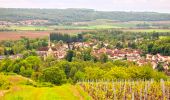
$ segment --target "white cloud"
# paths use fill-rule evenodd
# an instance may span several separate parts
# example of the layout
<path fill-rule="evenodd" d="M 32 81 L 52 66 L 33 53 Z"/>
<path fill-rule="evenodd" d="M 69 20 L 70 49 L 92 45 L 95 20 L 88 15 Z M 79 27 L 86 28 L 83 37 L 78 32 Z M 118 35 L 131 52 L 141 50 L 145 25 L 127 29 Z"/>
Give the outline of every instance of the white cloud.
<path fill-rule="evenodd" d="M 13 8 L 90 8 L 98 10 L 116 11 L 147 11 L 164 12 L 169 12 L 170 14 L 170 0 L 0 0 L 0 7 Z"/>

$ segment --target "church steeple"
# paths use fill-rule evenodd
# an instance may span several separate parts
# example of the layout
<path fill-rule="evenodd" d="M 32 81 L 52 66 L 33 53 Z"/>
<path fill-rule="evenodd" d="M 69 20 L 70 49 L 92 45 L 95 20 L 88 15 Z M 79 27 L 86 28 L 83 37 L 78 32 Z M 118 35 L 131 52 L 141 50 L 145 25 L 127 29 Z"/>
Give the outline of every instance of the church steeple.
<path fill-rule="evenodd" d="M 50 36 L 49 34 L 48 46 L 50 49 L 51 47 L 51 43 Z"/>
<path fill-rule="evenodd" d="M 47 56 L 52 56 L 53 55 L 53 51 L 51 47 L 51 42 L 50 37 L 49 35 L 48 45 L 48 49 Z"/>

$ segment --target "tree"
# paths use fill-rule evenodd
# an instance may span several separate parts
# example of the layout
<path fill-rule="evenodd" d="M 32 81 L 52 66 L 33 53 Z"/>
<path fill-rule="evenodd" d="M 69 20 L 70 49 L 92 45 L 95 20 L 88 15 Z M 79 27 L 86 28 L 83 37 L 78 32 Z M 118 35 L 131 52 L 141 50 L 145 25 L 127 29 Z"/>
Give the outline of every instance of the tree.
<path fill-rule="evenodd" d="M 50 67 L 52 68 L 48 68 L 44 70 L 43 71 L 42 76 L 42 80 L 46 82 L 50 82 L 57 85 L 60 85 L 66 82 L 66 76 L 63 70 L 60 69 L 56 67 Z"/>
<path fill-rule="evenodd" d="M 33 73 L 33 69 L 28 68 L 30 69 L 25 69 L 25 67 L 23 65 L 20 69 L 20 74 L 23 76 L 27 77 L 31 77 L 32 73 Z"/>
<path fill-rule="evenodd" d="M 27 50 L 29 51 L 24 51 L 23 54 L 23 58 L 26 58 L 30 56 L 37 56 L 37 55 L 36 51 L 32 50 Z"/>
<path fill-rule="evenodd" d="M 77 72 L 77 68 L 76 67 L 72 67 L 70 71 L 69 77 L 71 77 L 73 79 L 76 72 Z"/>
<path fill-rule="evenodd" d="M 158 64 L 156 69 L 159 71 L 164 71 L 163 65 L 160 63 Z"/>
<path fill-rule="evenodd" d="M 3 55 L 4 53 L 4 48 L 2 47 L 0 47 L 0 55 Z"/>
<path fill-rule="evenodd" d="M 79 71 L 77 71 L 74 76 L 74 83 L 76 83 L 78 81 L 83 81 L 81 80 L 85 79 L 85 74 L 83 72 Z"/>
<path fill-rule="evenodd" d="M 66 58 L 67 61 L 72 62 L 74 55 L 74 51 L 73 50 L 69 50 L 67 53 Z"/>
<path fill-rule="evenodd" d="M 22 42 L 18 42 L 17 43 L 16 42 L 12 48 L 13 52 L 14 50 L 14 54 L 16 54 L 20 53 L 25 50 L 26 50 L 25 46 Z"/>
<path fill-rule="evenodd" d="M 106 63 L 108 60 L 108 55 L 104 54 L 102 54 L 101 53 L 100 60 L 102 63 Z"/>
<path fill-rule="evenodd" d="M 116 44 L 116 48 L 123 48 L 123 47 L 122 43 L 119 42 Z"/>
<path fill-rule="evenodd" d="M 86 61 L 90 61 L 92 59 L 91 54 L 91 49 L 86 49 L 88 50 L 84 50 L 83 53 L 83 60 Z"/>
<path fill-rule="evenodd" d="M 34 71 L 39 71 L 41 66 L 40 67 L 41 63 L 41 59 L 39 57 L 35 56 L 30 56 L 25 59 L 31 66 Z"/>

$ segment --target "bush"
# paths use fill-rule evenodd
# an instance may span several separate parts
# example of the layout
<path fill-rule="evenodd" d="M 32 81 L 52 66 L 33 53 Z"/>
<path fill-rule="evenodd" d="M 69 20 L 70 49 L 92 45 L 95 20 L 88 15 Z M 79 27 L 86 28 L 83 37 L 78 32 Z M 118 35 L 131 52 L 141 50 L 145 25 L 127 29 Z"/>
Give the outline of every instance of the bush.
<path fill-rule="evenodd" d="M 7 78 L 4 74 L 0 73 L 0 89 L 9 89 L 10 88 L 10 84 L 8 80 L 7 79 Z"/>

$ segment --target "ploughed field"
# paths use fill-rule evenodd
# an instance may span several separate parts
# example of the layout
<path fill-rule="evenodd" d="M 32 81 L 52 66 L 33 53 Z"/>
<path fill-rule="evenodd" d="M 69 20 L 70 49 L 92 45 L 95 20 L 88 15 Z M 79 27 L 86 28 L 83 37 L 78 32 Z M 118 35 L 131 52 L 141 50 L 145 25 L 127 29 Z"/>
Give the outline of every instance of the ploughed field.
<path fill-rule="evenodd" d="M 5 32 L 7 31 L 3 32 L 0 32 L 0 41 L 3 40 L 17 40 L 21 38 L 21 37 L 34 38 L 40 38 L 47 37 L 50 33 L 54 32 L 65 33 L 70 34 L 74 34 L 87 31 L 91 31 L 89 30 L 59 30 L 55 31 L 11 31 Z"/>

